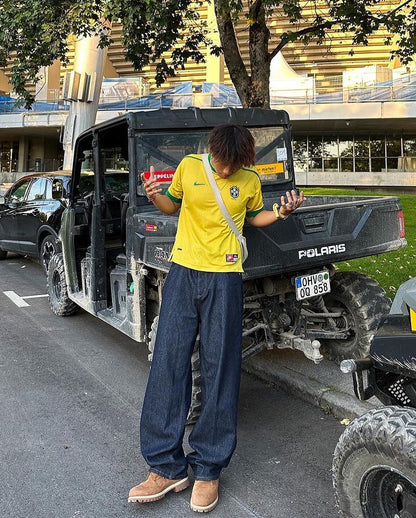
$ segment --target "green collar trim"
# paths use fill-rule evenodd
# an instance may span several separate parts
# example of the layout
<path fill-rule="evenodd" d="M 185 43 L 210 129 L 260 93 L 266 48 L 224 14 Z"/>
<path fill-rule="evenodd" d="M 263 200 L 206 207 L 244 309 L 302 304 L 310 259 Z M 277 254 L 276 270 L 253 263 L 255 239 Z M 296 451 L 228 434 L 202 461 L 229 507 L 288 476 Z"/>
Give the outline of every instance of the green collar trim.
<path fill-rule="evenodd" d="M 208 153 L 208 160 L 211 168 L 214 173 L 217 174 L 216 170 L 212 164 L 211 159 L 212 158 L 210 153 L 209 155 Z"/>

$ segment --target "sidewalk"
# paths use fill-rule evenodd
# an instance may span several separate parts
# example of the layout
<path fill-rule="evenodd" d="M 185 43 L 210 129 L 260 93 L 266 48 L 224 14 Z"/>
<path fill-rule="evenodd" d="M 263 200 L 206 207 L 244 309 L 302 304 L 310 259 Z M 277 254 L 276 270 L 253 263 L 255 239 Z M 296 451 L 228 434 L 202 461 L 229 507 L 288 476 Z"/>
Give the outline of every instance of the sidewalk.
<path fill-rule="evenodd" d="M 259 378 L 276 386 L 310 403 L 320 407 L 340 419 L 352 419 L 381 404 L 375 397 L 367 401 L 360 401 L 354 396 L 352 376 L 348 374 L 343 374 L 335 363 L 324 359 L 320 364 L 316 365 L 305 357 L 301 352 L 287 349 L 265 351 L 249 359 L 243 363 L 243 369 Z"/>

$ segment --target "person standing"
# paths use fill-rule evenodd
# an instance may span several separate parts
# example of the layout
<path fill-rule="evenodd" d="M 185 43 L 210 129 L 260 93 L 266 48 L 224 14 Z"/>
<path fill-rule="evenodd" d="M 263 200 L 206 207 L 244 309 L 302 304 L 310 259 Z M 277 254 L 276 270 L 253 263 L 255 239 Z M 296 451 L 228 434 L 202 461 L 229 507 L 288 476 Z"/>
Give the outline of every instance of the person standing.
<path fill-rule="evenodd" d="M 142 177 L 144 188 L 150 201 L 164 214 L 174 214 L 180 209 L 177 233 L 171 256 L 172 263 L 164 287 L 152 363 L 141 415 L 140 433 L 142 454 L 149 467 L 148 479 L 130 490 L 128 501 L 144 503 L 161 499 L 170 491 L 179 492 L 189 486 L 188 467 L 192 468 L 195 480 L 190 501 L 191 510 L 198 512 L 209 512 L 217 505 L 220 472 L 228 465 L 236 445 L 237 411 L 241 371 L 243 294 L 241 250 L 240 243 L 222 215 L 207 177 L 201 155 L 188 155 L 179 163 L 166 194 L 162 194 L 154 175 L 154 168 L 150 167 L 150 179 Z M 208 160 L 225 205 L 241 233 L 245 219 L 253 226 L 262 227 L 287 218 L 305 199 L 303 192 L 298 196 L 295 190 L 286 193 L 272 211 L 264 209 L 260 181 L 255 166 L 255 144 L 253 136 L 247 128 L 232 124 L 216 126 L 210 133 Z M 199 339 L 201 382 L 201 413 L 189 436 L 190 453 L 185 456 L 182 444 L 191 396 L 191 359 L 197 335 Z"/>

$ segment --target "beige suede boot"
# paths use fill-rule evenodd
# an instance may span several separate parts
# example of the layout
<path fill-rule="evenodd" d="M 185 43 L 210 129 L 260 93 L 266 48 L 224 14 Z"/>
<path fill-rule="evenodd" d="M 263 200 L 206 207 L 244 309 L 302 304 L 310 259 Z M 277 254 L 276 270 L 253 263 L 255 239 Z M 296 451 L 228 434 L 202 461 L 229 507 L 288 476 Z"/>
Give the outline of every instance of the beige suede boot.
<path fill-rule="evenodd" d="M 188 477 L 181 479 L 167 479 L 153 472 L 150 472 L 146 481 L 132 488 L 129 493 L 128 502 L 138 502 L 140 503 L 157 501 L 161 499 L 170 491 L 179 492 L 185 489 L 189 486 L 189 482 Z"/>
<path fill-rule="evenodd" d="M 215 480 L 205 481 L 196 480 L 193 489 L 190 504 L 191 509 L 196 512 L 208 512 L 214 509 L 218 502 L 218 495 L 219 479 Z"/>

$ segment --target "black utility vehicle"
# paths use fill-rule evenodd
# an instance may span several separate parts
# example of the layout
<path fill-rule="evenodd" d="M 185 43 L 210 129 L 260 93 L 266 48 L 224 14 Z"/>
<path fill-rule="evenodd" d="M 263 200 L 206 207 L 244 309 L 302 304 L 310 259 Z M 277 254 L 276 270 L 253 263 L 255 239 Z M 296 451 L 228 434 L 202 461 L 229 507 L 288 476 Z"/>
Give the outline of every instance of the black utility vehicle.
<path fill-rule="evenodd" d="M 6 258 L 8 251 L 39 258 L 44 269 L 46 271 L 51 257 L 57 250 L 58 235 L 61 221 L 61 217 L 69 195 L 69 186 L 71 179 L 71 172 L 40 173 L 26 176 L 20 179 L 6 192 L 5 196 L 0 196 L 0 259 Z"/>
<path fill-rule="evenodd" d="M 416 311 L 416 277 L 400 286 L 393 303 L 390 312 L 384 319 L 371 344 L 369 357 L 359 360 L 344 360 L 341 364 L 342 372 L 352 372 L 355 392 L 360 401 L 375 396 L 386 406 L 372 410 L 357 418 L 346 428 L 339 441 L 334 454 L 333 476 L 337 502 L 344 518 L 412 518 L 416 517 Z"/>
<path fill-rule="evenodd" d="M 217 124 L 232 122 L 247 126 L 255 137 L 258 168 L 262 183 L 265 207 L 269 209 L 288 190 L 295 188 L 289 117 L 285 111 L 254 109 L 204 109 L 192 108 L 132 112 L 96 126 L 83 133 L 77 140 L 69 204 L 63 215 L 60 235 L 62 251 L 51 259 L 48 274 L 48 291 L 52 310 L 58 315 L 70 315 L 81 307 L 140 342 L 146 342 L 151 349 L 157 323 L 163 283 L 170 266 L 169 257 L 177 227 L 178 217 L 161 214 L 146 198 L 140 178 L 153 164 L 162 186 L 167 184 L 183 155 L 206 152 L 209 130 Z M 353 197 L 309 196 L 305 204 L 287 219 L 265 228 L 244 227 L 250 255 L 244 265 L 244 358 L 272 347 L 298 349 L 317 364 L 322 358 L 321 352 L 336 360 L 367 356 L 371 338 L 382 315 L 388 311 L 389 303 L 378 283 L 361 273 L 335 271 L 333 263 L 398 249 L 405 245 L 403 216 L 398 197 L 359 196 Z M 118 170 L 129 171 L 129 187 L 124 193 L 114 192 L 105 180 L 107 174 Z M 84 171 L 94 179 L 94 194 L 84 195 L 81 187 Z"/>

